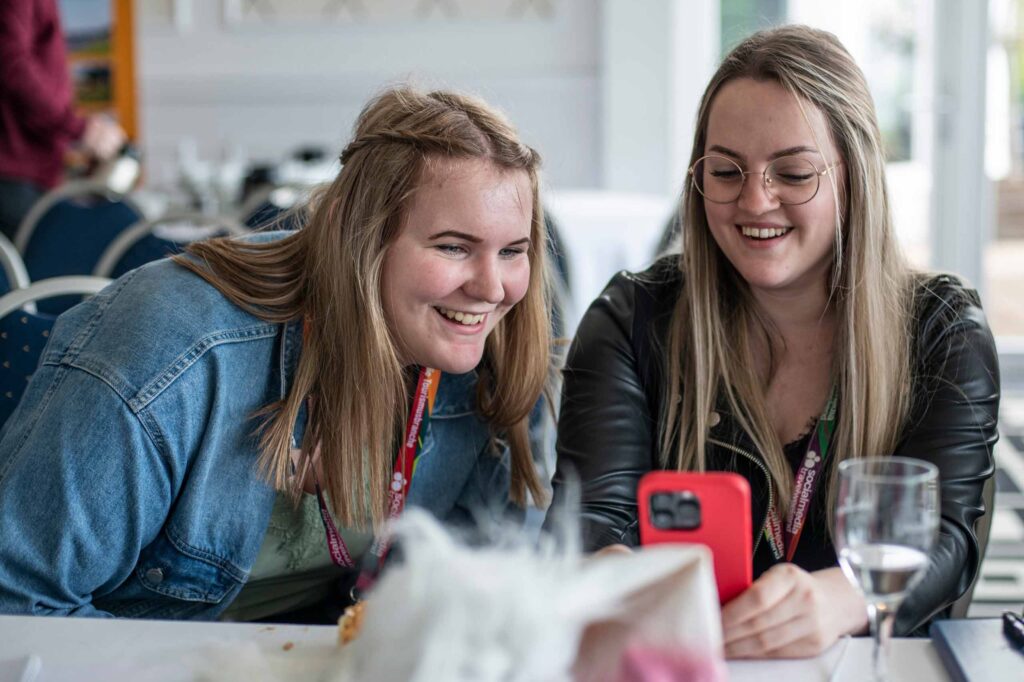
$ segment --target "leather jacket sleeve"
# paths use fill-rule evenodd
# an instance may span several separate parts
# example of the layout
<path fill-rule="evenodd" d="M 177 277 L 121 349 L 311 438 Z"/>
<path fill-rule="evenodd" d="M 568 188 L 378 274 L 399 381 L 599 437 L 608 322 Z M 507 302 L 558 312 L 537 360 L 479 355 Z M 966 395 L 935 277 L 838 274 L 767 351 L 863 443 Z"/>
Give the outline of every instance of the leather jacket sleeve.
<path fill-rule="evenodd" d="M 579 486 L 581 527 L 584 551 L 593 551 L 617 542 L 632 546 L 638 545 L 636 487 L 640 477 L 655 466 L 657 414 L 651 416 L 631 340 L 635 308 L 635 284 L 630 274 L 619 273 L 583 317 L 567 357 L 557 435 L 557 466 L 553 482 L 555 498 L 545 524 L 550 528 L 554 516 L 564 508 L 566 499 L 575 497 L 575 489 Z"/>
<path fill-rule="evenodd" d="M 1000 390 L 997 350 L 976 295 L 947 277 L 938 277 L 922 287 L 923 302 L 919 306 L 915 398 L 906 432 L 893 454 L 926 460 L 936 464 L 940 473 L 940 532 L 926 575 L 908 597 L 898 613 L 894 629 L 897 634 L 922 634 L 931 618 L 942 613 L 969 588 L 978 571 L 982 554 L 975 531 L 975 524 L 986 511 L 982 499 L 983 484 L 994 472 L 992 449 L 998 437 L 997 421 Z"/>

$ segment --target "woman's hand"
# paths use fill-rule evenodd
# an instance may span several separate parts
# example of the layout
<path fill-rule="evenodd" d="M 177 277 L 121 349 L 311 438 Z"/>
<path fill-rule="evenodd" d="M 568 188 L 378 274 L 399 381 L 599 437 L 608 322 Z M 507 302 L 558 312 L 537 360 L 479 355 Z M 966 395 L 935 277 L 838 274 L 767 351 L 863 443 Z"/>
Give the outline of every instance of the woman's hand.
<path fill-rule="evenodd" d="M 783 563 L 770 568 L 748 589 L 723 607 L 722 619 L 726 658 L 791 658 L 816 656 L 844 635 L 864 632 L 868 624 L 866 605 L 862 596 L 837 567 L 809 573 L 790 563 Z"/>
<path fill-rule="evenodd" d="M 612 544 L 604 547 L 590 554 L 584 556 L 584 561 L 590 561 L 613 555 L 628 555 L 633 553 L 633 549 L 623 544 Z"/>
<path fill-rule="evenodd" d="M 633 549 L 623 544 L 612 544 L 604 547 L 591 554 L 591 557 L 597 557 L 613 555 L 629 555 L 633 553 Z"/>

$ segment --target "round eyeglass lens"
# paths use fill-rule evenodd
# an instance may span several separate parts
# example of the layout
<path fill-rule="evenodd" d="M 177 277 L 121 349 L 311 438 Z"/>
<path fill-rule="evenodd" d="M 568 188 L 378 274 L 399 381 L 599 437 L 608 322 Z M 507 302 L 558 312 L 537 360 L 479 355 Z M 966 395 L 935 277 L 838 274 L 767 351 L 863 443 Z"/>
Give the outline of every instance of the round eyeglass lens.
<path fill-rule="evenodd" d="M 774 161 L 766 168 L 764 176 L 766 185 L 771 193 L 783 204 L 801 204 L 810 201 L 817 193 L 819 186 L 820 176 L 815 166 L 807 159 L 800 157 L 781 157 Z"/>
<path fill-rule="evenodd" d="M 712 202 L 721 203 L 729 203 L 736 200 L 740 195 L 745 176 L 740 166 L 727 157 L 710 155 L 703 157 L 694 165 L 693 178 L 694 185 L 701 195 Z"/>

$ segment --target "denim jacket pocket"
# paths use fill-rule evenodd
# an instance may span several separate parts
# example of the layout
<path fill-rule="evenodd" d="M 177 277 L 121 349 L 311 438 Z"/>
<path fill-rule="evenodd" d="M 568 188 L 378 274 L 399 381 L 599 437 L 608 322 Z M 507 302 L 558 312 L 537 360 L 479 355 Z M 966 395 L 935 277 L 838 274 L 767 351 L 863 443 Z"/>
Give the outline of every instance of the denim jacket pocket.
<path fill-rule="evenodd" d="M 178 602 L 178 606 L 167 609 L 171 613 L 193 610 L 188 605 L 179 602 L 192 602 L 201 610 L 209 609 L 223 601 L 226 596 L 235 594 L 248 577 L 222 559 L 173 541 L 165 529 L 142 553 L 134 573 L 135 577 L 145 589 Z"/>

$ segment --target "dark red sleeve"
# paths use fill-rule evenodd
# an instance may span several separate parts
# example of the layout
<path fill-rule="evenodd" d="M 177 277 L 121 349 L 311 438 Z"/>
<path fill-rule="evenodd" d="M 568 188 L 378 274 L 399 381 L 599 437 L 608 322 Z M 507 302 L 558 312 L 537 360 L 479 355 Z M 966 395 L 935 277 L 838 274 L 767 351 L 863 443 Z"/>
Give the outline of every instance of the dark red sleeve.
<path fill-rule="evenodd" d="M 41 46 L 34 46 L 34 21 L 39 19 L 34 0 L 3 0 L 0 4 L 0 96 L 14 104 L 24 127 L 37 135 L 63 135 L 71 139 L 80 138 L 85 126 L 85 120 L 77 115 L 74 110 L 66 63 L 66 53 L 54 3 L 44 3 L 43 12 L 53 14 L 46 19 L 53 21 L 53 33 Z"/>

